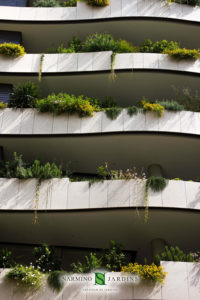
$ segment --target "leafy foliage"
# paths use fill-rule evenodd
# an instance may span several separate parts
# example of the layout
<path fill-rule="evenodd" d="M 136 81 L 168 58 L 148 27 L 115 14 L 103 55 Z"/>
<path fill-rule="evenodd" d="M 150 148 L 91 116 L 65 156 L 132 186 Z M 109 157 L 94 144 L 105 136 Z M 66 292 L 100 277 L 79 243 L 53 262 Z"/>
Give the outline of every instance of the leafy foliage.
<path fill-rule="evenodd" d="M 0 44 L 0 54 L 4 55 L 5 56 L 16 58 L 17 57 L 24 56 L 25 52 L 25 51 L 24 47 L 18 44 L 12 43 L 8 43 L 4 42 L 6 43 Z"/>
<path fill-rule="evenodd" d="M 166 50 L 174 50 L 179 48 L 179 44 L 176 42 L 170 41 L 170 42 L 166 40 L 159 41 L 153 42 L 149 39 L 147 39 L 146 38 L 140 47 L 140 52 L 149 53 L 162 53 Z"/>
<path fill-rule="evenodd" d="M 38 97 L 39 97 L 39 87 L 33 83 L 32 82 L 28 82 L 18 86 L 15 86 L 12 93 L 11 94 L 11 99 L 9 103 L 9 107 L 22 108 L 32 108 L 35 106 L 35 102 Z"/>
<path fill-rule="evenodd" d="M 37 247 L 34 248 L 33 253 L 35 260 L 35 265 L 36 267 L 44 272 L 49 272 L 57 270 L 60 270 L 61 264 L 60 258 L 56 255 L 54 247 L 50 246 L 49 246 L 46 244 L 42 244 L 41 246 Z"/>
<path fill-rule="evenodd" d="M 40 288 L 43 283 L 43 282 L 45 275 L 33 266 L 31 265 L 29 266 L 17 265 L 9 271 L 6 275 L 7 278 L 11 280 L 16 282 L 18 285 L 23 286 L 27 288 L 33 288 L 37 289 Z"/>
<path fill-rule="evenodd" d="M 124 272 L 132 273 L 136 274 L 143 280 L 151 280 L 155 282 L 159 282 L 163 284 L 164 284 L 164 280 L 167 274 L 168 273 L 164 271 L 162 266 L 157 266 L 153 263 L 150 265 L 140 265 L 137 263 L 129 263 L 128 266 L 123 266 L 121 271 Z"/>
<path fill-rule="evenodd" d="M 163 52 L 165 53 L 172 57 L 173 58 L 178 59 L 176 60 L 187 59 L 196 59 L 200 57 L 200 52 L 198 50 L 194 49 L 178 48 L 180 49 L 170 50 L 168 49 Z"/>
<path fill-rule="evenodd" d="M 33 6 L 38 7 L 58 7 L 60 6 L 59 1 L 55 0 L 35 0 L 33 4 Z"/>
<path fill-rule="evenodd" d="M 111 51 L 116 52 L 117 48 L 117 44 L 113 37 L 109 34 L 107 33 L 96 33 L 87 37 L 83 46 L 83 51 L 88 52 L 107 51 Z"/>
<path fill-rule="evenodd" d="M 150 176 L 147 180 L 146 185 L 152 189 L 152 190 L 156 192 L 161 191 L 166 187 L 167 183 L 166 179 L 162 177 L 158 177 Z"/>
<path fill-rule="evenodd" d="M 171 247 L 165 246 L 165 248 L 163 252 L 159 254 L 154 257 L 154 261 L 158 266 L 160 263 L 160 261 L 172 261 L 189 262 L 193 262 L 195 261 L 193 256 L 191 253 L 187 254 L 185 253 L 176 246 L 177 247 Z"/>
<path fill-rule="evenodd" d="M 77 97 L 73 95 L 71 95 L 64 93 L 59 93 L 58 95 L 54 94 L 47 96 L 47 98 L 38 100 L 36 102 L 36 109 L 41 112 L 50 112 L 58 114 L 65 113 L 73 114 L 76 113 L 81 117 L 88 116 L 92 116 L 94 111 L 95 107 L 91 105 L 87 98 L 81 95 Z"/>
<path fill-rule="evenodd" d="M 113 240 L 111 240 L 110 243 L 110 248 L 106 250 L 104 250 L 102 257 L 102 266 L 111 271 L 117 272 L 121 270 L 122 267 L 125 263 L 126 259 L 125 255 L 122 250 L 123 249 L 123 245 Z"/>
<path fill-rule="evenodd" d="M 0 177 L 5 178 L 17 178 L 22 179 L 33 178 L 37 178 L 41 180 L 43 179 L 58 178 L 62 177 L 63 176 L 63 172 L 60 165 L 60 167 L 59 167 L 54 163 L 51 164 L 49 163 L 42 165 L 40 161 L 36 160 L 31 164 L 24 162 L 21 155 L 18 156 L 16 152 L 14 154 L 14 159 L 11 161 L 3 162 L 5 161 L 0 161 Z"/>
<path fill-rule="evenodd" d="M 182 4 L 191 5 L 191 6 L 200 5 L 200 0 L 174 0 L 172 1 L 178 3 Z"/>
<path fill-rule="evenodd" d="M 113 107 L 106 109 L 106 111 L 105 111 L 108 118 L 112 119 L 110 120 L 115 120 L 120 114 L 122 110 L 122 108 L 120 107 Z"/>
<path fill-rule="evenodd" d="M 0 268 L 10 268 L 14 266 L 16 264 L 15 261 L 12 256 L 12 252 L 7 250 L 8 249 L 1 249 L 0 252 Z"/>
<path fill-rule="evenodd" d="M 64 283 L 62 279 L 60 278 L 63 276 L 67 274 L 67 272 L 66 271 L 62 271 L 56 270 L 58 271 L 53 271 L 49 273 L 47 280 L 48 283 L 51 288 L 56 291 L 59 292 L 63 289 Z"/>
<path fill-rule="evenodd" d="M 184 110 L 184 106 L 180 104 L 176 101 L 170 100 L 172 101 L 167 100 L 163 100 L 161 101 L 156 101 L 156 103 L 160 104 L 162 106 L 167 110 L 172 111 L 180 111 Z"/>
<path fill-rule="evenodd" d="M 103 7 L 104 6 L 108 6 L 109 4 L 109 0 L 87 0 L 88 4 L 92 6 Z"/>
<path fill-rule="evenodd" d="M 133 116 L 133 115 L 138 113 L 139 109 L 137 106 L 131 106 L 127 108 L 127 112 L 129 116 Z"/>
<path fill-rule="evenodd" d="M 119 39 L 117 42 L 117 53 L 130 53 L 139 52 L 139 48 L 135 46 L 131 43 L 125 40 Z"/>
<path fill-rule="evenodd" d="M 83 263 L 79 261 L 76 263 L 72 263 L 71 266 L 74 273 L 89 273 L 91 270 L 100 268 L 102 265 L 101 258 L 98 258 L 96 254 L 97 253 L 90 253 L 90 256 L 85 256 L 85 263 Z"/>

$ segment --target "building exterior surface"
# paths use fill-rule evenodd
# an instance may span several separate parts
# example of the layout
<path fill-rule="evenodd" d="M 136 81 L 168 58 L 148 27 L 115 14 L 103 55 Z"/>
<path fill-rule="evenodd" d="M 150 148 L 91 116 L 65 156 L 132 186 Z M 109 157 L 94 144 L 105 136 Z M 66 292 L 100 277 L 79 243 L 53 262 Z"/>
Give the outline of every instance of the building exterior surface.
<path fill-rule="evenodd" d="M 103 7 L 92 7 L 84 2 L 78 2 L 76 7 L 32 7 L 33 1 L 8 1 L 0 0 L 0 43 L 9 42 L 23 45 L 27 53 L 22 57 L 8 59 L 0 54 L 0 101 L 6 103 L 10 100 L 12 87 L 29 81 L 39 84 L 42 97 L 54 93 L 65 92 L 71 94 L 102 98 L 109 96 L 113 97 L 122 109 L 117 117 L 112 121 L 104 111 L 97 112 L 91 117 L 80 118 L 76 115 L 45 113 L 38 112 L 35 108 L 24 108 L 20 109 L 6 108 L 0 110 L 0 133 L 1 159 L 8 160 L 12 158 L 14 152 L 21 153 L 28 162 L 40 157 L 41 161 L 54 161 L 65 166 L 70 162 L 72 170 L 77 174 L 95 175 L 98 166 L 108 161 L 112 168 L 126 170 L 136 166 L 138 171 L 143 169 L 147 176 L 161 176 L 168 179 L 166 188 L 161 191 L 148 190 L 148 224 L 144 223 L 144 213 L 146 209 L 146 194 L 143 180 L 106 180 L 92 184 L 88 181 L 70 181 L 69 177 L 48 179 L 41 182 L 37 205 L 35 200 L 37 187 L 37 179 L 0 178 L 0 246 L 11 250 L 19 255 L 23 255 L 23 263 L 30 261 L 32 248 L 44 242 L 54 246 L 62 259 L 64 268 L 69 268 L 71 263 L 90 253 L 108 247 L 109 240 L 116 240 L 123 243 L 128 259 L 143 263 L 145 257 L 150 263 L 154 255 L 160 252 L 165 245 L 179 246 L 184 252 L 197 252 L 200 248 L 199 232 L 200 188 L 199 176 L 200 154 L 200 111 L 173 111 L 165 110 L 164 115 L 159 117 L 153 112 L 139 112 L 131 117 L 126 108 L 137 104 L 143 97 L 158 101 L 174 98 L 174 89 L 189 90 L 193 95 L 198 93 L 200 78 L 200 58 L 193 60 L 175 60 L 165 53 L 116 53 L 112 67 L 112 51 L 106 51 L 82 53 L 64 53 L 46 54 L 45 50 L 70 40 L 74 35 L 84 40 L 89 34 L 108 32 L 116 39 L 122 38 L 138 45 L 148 38 L 154 41 L 166 40 L 179 42 L 181 46 L 189 49 L 200 48 L 200 7 L 159 0 L 110 0 L 110 5 Z M 51 299 L 64 300 L 125 299 L 200 300 L 200 264 L 189 262 L 164 262 L 160 263 L 168 272 L 165 285 L 148 283 L 142 283 L 138 286 L 126 285 L 119 286 L 117 292 L 113 294 L 104 290 L 100 293 L 83 292 L 83 286 L 68 286 L 59 294 L 52 292 L 46 284 L 38 294 L 20 293 L 15 287 L 4 281 L 5 270 L 0 268 L 0 300 Z M 40 221 L 37 225 L 33 225 L 33 216 L 36 209 Z M 114 70 L 115 78 L 111 76 Z M 38 73 L 41 79 L 38 83 Z"/>

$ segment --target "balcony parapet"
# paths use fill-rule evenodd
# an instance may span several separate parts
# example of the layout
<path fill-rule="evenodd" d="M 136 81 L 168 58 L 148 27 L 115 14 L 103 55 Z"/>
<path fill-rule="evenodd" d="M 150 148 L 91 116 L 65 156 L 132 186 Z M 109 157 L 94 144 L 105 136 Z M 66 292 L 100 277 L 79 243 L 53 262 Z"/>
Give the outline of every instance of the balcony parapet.
<path fill-rule="evenodd" d="M 109 119 L 104 111 L 95 113 L 93 117 L 87 117 L 81 118 L 77 115 L 69 115 L 67 114 L 57 115 L 49 113 L 40 113 L 33 109 L 13 109 L 7 108 L 0 111 L 0 135 L 28 135 L 32 136 L 37 135 L 66 135 L 77 134 L 79 135 L 113 133 L 140 132 L 144 131 L 148 133 L 148 131 L 152 132 L 186 134 L 200 135 L 200 113 L 187 111 L 173 112 L 166 111 L 162 117 L 158 117 L 156 113 L 150 112 L 143 113 L 141 112 L 132 116 L 129 116 L 126 109 L 123 109 L 119 116 L 114 120 Z"/>
<path fill-rule="evenodd" d="M 98 72 L 102 72 L 111 71 L 111 51 L 104 51 L 102 52 L 79 53 L 65 54 L 45 54 L 42 69 L 43 74 L 57 73 L 58 75 L 64 73 Z M 181 72 L 200 74 L 200 59 L 194 60 L 182 60 L 178 61 L 170 57 L 166 54 L 146 53 L 125 53 L 123 54 L 117 54 L 115 59 L 114 70 L 118 71 L 123 70 L 143 70 L 164 71 Z M 0 56 L 0 73 L 32 73 L 38 74 L 41 63 L 41 54 L 25 54 L 24 57 L 20 57 L 15 59 L 7 58 Z"/>
<path fill-rule="evenodd" d="M 77 7 L 51 7 L 47 8 L 41 7 L 42 8 L 30 7 L 17 7 L 1 6 L 0 13 L 0 20 L 11 21 L 33 21 L 38 22 L 43 21 L 47 22 L 58 21 L 90 21 L 102 19 L 108 20 L 117 18 L 121 19 L 126 18 L 154 18 L 172 20 L 180 20 L 194 22 L 200 22 L 200 7 L 191 7 L 191 6 L 173 3 L 170 6 L 167 1 L 155 0 L 136 0 L 132 1 L 128 0 L 110 0 L 110 6 L 99 8 L 92 7 L 82 2 L 78 2 Z"/>
<path fill-rule="evenodd" d="M 66 178 L 61 179 L 43 180 L 40 187 L 39 197 L 38 210 L 84 210 L 99 209 L 122 208 L 128 208 L 145 207 L 145 182 L 132 180 L 106 180 L 103 182 L 96 182 L 90 186 L 88 181 L 76 182 L 71 182 Z M 175 209 L 200 210 L 200 183 L 187 181 L 175 180 L 169 180 L 167 187 L 162 192 L 153 192 L 150 188 L 148 194 L 148 204 L 150 208 Z M 10 179 L 0 178 L 0 210 L 8 210 L 12 211 L 23 210 L 34 210 L 35 204 L 35 198 L 37 179 L 20 180 L 15 178 Z"/>

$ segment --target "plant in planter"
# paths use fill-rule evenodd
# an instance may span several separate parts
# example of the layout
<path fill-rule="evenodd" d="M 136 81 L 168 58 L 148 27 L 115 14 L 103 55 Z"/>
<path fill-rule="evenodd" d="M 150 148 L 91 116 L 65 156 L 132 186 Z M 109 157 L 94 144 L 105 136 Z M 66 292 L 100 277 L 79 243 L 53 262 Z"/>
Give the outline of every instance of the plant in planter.
<path fill-rule="evenodd" d="M 12 256 L 12 252 L 7 250 L 8 249 L 1 249 L 0 252 L 0 268 L 10 268 L 14 266 L 16 264 L 15 261 Z"/>
<path fill-rule="evenodd" d="M 56 270 L 60 270 L 61 266 L 61 262 L 60 258 L 56 255 L 55 250 L 56 249 L 52 246 L 49 246 L 45 243 L 40 246 L 34 248 L 33 253 L 33 255 L 35 259 L 35 263 L 34 263 L 36 267 L 46 273 L 47 272 L 55 271 Z"/>
<path fill-rule="evenodd" d="M 48 284 L 52 290 L 59 292 L 63 289 L 64 283 L 64 282 L 61 277 L 67 274 L 67 272 L 66 271 L 62 271 L 61 269 L 61 271 L 57 270 L 58 271 L 53 271 L 49 273 L 47 280 Z"/>
<path fill-rule="evenodd" d="M 39 289 L 42 285 L 44 281 L 45 275 L 38 269 L 31 265 L 29 266 L 17 265 L 9 271 L 6 275 L 7 278 L 17 283 L 17 285 L 21 286 L 22 287 L 35 289 Z"/>
<path fill-rule="evenodd" d="M 59 1 L 55 0 L 35 0 L 33 4 L 33 6 L 38 7 L 59 7 L 60 5 Z"/>
<path fill-rule="evenodd" d="M 9 102 L 9 107 L 12 108 L 31 108 L 35 107 L 35 102 L 39 97 L 40 92 L 39 91 L 39 87 L 33 83 L 32 82 L 28 82 L 18 86 L 15 86 L 12 93 L 11 94 L 11 99 Z"/>
<path fill-rule="evenodd" d="M 122 252 L 123 246 L 123 245 L 113 240 L 111 240 L 109 249 L 104 249 L 103 254 L 101 259 L 102 261 L 102 266 L 106 268 L 107 270 L 116 272 L 120 271 L 122 267 L 125 263 L 126 261 L 126 257 L 123 251 Z"/>
<path fill-rule="evenodd" d="M 164 53 L 169 55 L 171 57 L 178 60 L 187 59 L 187 60 L 189 59 L 194 60 L 198 58 L 200 58 L 200 52 L 198 50 L 194 49 L 178 48 L 180 49 L 170 50 L 168 49 L 164 51 Z"/>
<path fill-rule="evenodd" d="M 4 44 L 0 44 L 0 54 L 4 55 L 5 56 L 14 58 L 22 56 L 26 53 L 24 47 L 18 44 L 10 43 L 2 43 Z"/>
<path fill-rule="evenodd" d="M 72 263 L 71 266 L 74 273 L 88 273 L 92 270 L 95 269 L 93 270 L 100 268 L 102 265 L 101 258 L 98 258 L 96 254 L 97 253 L 90 253 L 90 256 L 85 256 L 85 263 L 83 263 L 79 261 L 76 263 Z"/>
<path fill-rule="evenodd" d="M 163 284 L 167 274 L 167 272 L 165 272 L 162 266 L 157 266 L 153 263 L 150 265 L 141 265 L 137 263 L 129 263 L 128 266 L 123 266 L 121 270 L 122 272 L 126 272 L 131 273 L 138 275 L 141 279 L 142 280 L 149 280 L 153 282 L 159 282 Z"/>
<path fill-rule="evenodd" d="M 193 262 L 195 261 L 194 257 L 192 253 L 188 253 L 188 254 L 185 253 L 176 246 L 177 247 L 171 247 L 165 246 L 164 251 L 154 257 L 154 261 L 156 265 L 160 265 L 160 261 L 171 261 L 188 262 Z"/>
<path fill-rule="evenodd" d="M 96 33 L 87 37 L 84 44 L 83 45 L 83 51 L 86 52 L 90 52 L 107 51 L 111 51 L 116 52 L 118 47 L 117 44 L 117 43 L 111 35 L 107 33 Z"/>
<path fill-rule="evenodd" d="M 160 118 L 164 113 L 164 106 L 161 105 L 157 103 L 150 103 L 149 100 L 148 102 L 146 98 L 143 98 L 141 102 L 141 104 L 143 108 L 143 109 L 146 113 L 146 111 L 156 112 Z"/>
<path fill-rule="evenodd" d="M 102 7 L 110 5 L 109 4 L 109 0 L 87 0 L 87 3 L 92 6 Z"/>

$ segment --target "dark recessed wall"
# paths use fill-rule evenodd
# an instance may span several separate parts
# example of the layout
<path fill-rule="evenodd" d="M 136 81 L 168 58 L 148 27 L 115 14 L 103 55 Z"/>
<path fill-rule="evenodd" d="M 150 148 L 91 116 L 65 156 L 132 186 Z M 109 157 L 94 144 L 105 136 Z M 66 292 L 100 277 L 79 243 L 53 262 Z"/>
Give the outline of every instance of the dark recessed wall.
<path fill-rule="evenodd" d="M 0 43 L 4 43 L 5 42 L 9 43 L 22 44 L 22 36 L 21 32 L 9 31 L 0 30 Z"/>
<path fill-rule="evenodd" d="M 27 0 L 0 0 L 0 6 L 11 6 L 26 7 L 27 5 Z"/>
<path fill-rule="evenodd" d="M 7 103 L 9 102 L 11 93 L 12 91 L 12 85 L 8 84 L 1 84 L 0 82 L 0 102 Z"/>

